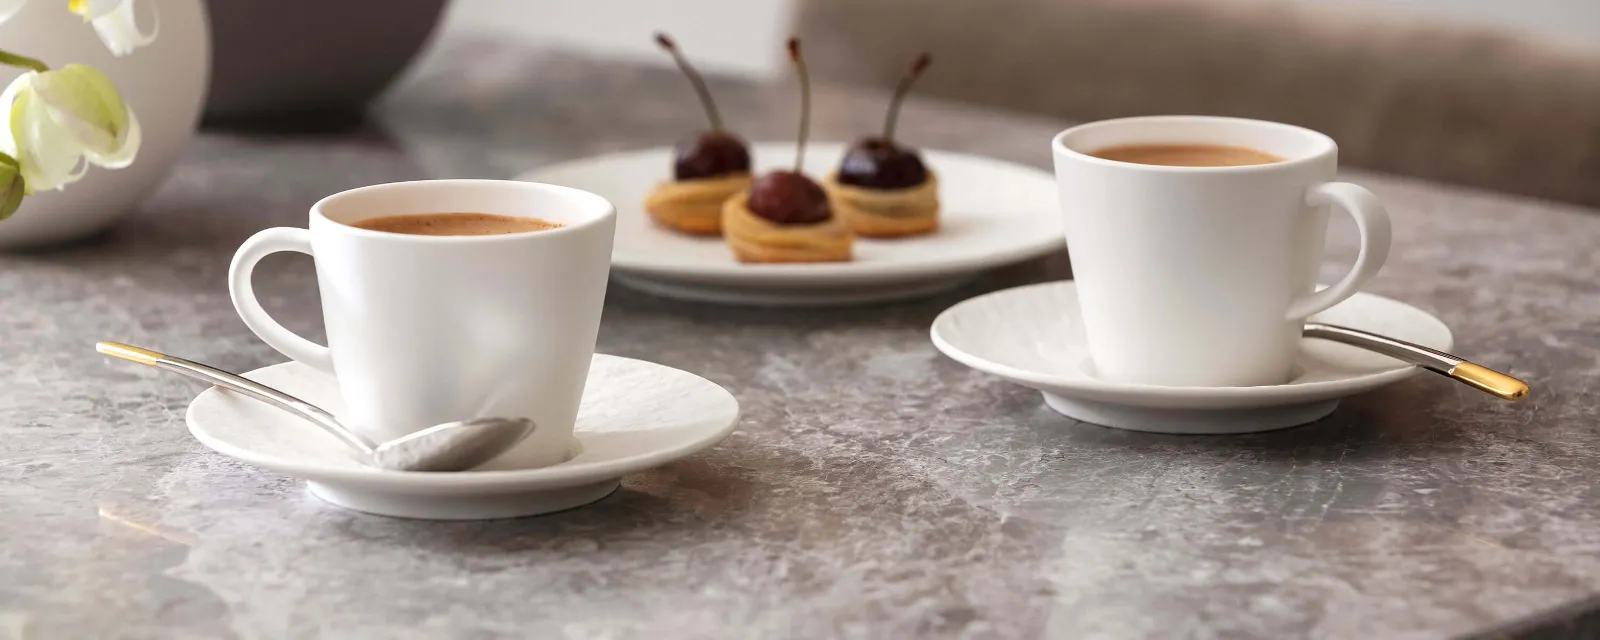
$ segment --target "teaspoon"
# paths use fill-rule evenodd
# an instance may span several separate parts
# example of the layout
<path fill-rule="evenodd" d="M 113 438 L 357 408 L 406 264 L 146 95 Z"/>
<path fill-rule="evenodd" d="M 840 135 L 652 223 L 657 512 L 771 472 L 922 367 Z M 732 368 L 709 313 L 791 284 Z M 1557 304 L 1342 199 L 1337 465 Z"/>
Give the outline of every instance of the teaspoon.
<path fill-rule="evenodd" d="M 1514 402 L 1524 398 L 1530 391 L 1529 386 L 1521 380 L 1453 355 L 1404 341 L 1347 327 L 1317 323 L 1306 323 L 1303 332 L 1304 337 L 1323 339 L 1350 345 L 1392 357 L 1455 379 L 1497 397 Z"/>
<path fill-rule="evenodd" d="M 114 342 L 98 342 L 95 348 L 102 354 L 174 372 L 243 394 L 279 408 L 316 424 L 363 454 L 370 466 L 397 471 L 460 471 L 470 469 L 497 456 L 523 440 L 535 430 L 534 422 L 526 418 L 485 417 L 440 424 L 378 445 L 344 426 L 329 412 L 271 387 L 210 366 L 138 347 Z"/>

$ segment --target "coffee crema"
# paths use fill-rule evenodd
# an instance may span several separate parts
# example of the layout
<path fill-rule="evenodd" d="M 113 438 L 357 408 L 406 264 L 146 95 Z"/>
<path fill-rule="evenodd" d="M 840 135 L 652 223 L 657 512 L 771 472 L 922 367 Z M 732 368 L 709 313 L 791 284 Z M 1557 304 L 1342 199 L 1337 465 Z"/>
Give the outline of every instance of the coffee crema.
<path fill-rule="evenodd" d="M 1284 158 L 1248 147 L 1221 145 L 1191 144 L 1139 144 L 1109 147 L 1092 152 L 1091 156 L 1103 159 L 1137 164 L 1190 167 L 1217 167 L 1258 165 L 1284 162 Z"/>
<path fill-rule="evenodd" d="M 430 213 L 393 215 L 370 218 L 354 222 L 350 226 L 368 230 L 400 234 L 434 236 L 465 236 L 498 235 L 542 231 L 559 228 L 560 224 L 533 217 L 521 217 L 482 213 Z"/>

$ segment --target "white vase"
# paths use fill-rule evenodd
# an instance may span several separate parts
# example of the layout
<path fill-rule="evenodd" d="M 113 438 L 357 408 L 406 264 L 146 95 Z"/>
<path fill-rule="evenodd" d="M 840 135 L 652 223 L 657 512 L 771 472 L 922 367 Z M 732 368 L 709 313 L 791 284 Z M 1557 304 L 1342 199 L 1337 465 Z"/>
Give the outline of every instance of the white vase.
<path fill-rule="evenodd" d="M 0 249 L 45 245 L 84 237 L 104 228 L 129 211 L 162 179 L 194 133 L 209 81 L 210 43 L 208 22 L 202 0 L 136 0 L 140 26 L 148 30 L 152 7 L 159 12 L 159 36 L 155 42 L 120 58 L 112 55 L 83 18 L 68 11 L 66 2 L 58 0 L 34 0 L 0 27 L 0 48 L 39 59 L 55 68 L 70 63 L 86 63 L 103 71 L 112 79 L 140 121 L 144 141 L 133 164 L 117 171 L 91 166 L 83 179 L 59 191 L 42 191 L 25 198 L 18 212 L 0 223 Z M 0 68 L 0 88 L 20 74 L 10 68 Z"/>

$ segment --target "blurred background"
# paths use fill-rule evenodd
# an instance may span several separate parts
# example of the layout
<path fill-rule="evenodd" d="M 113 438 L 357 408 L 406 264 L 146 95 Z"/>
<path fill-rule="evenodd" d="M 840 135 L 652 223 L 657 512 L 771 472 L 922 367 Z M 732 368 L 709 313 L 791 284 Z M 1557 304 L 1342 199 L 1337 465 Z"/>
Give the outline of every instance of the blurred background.
<path fill-rule="evenodd" d="M 784 73 L 780 43 L 791 31 L 804 36 L 818 76 L 831 81 L 889 86 L 915 50 L 933 50 L 938 66 L 921 84 L 918 93 L 1078 120 L 1156 113 L 1199 113 L 1244 116 L 1291 122 L 1324 131 L 1338 140 L 1347 164 L 1462 184 L 1593 205 L 1600 204 L 1600 0 L 683 0 L 457 0 L 446 13 L 445 30 L 508 36 L 666 65 L 647 37 L 655 28 L 671 29 L 709 71 L 761 78 Z"/>
<path fill-rule="evenodd" d="M 787 74 L 780 43 L 792 32 L 805 38 L 816 76 L 827 82 L 889 87 L 915 51 L 932 50 L 938 63 L 918 88 L 918 94 L 1073 120 L 1160 113 L 1196 113 L 1243 116 L 1296 123 L 1326 132 L 1339 141 L 1345 164 L 1470 186 L 1593 205 L 1600 204 L 1600 0 L 747 0 L 396 0 L 384 3 L 386 20 L 379 25 L 365 2 L 324 3 L 318 11 L 349 14 L 340 28 L 327 30 L 330 53 L 305 45 L 299 80 L 363 63 L 372 83 L 328 82 L 314 97 L 375 93 L 433 29 L 446 38 L 511 39 L 598 56 L 669 65 L 648 37 L 657 29 L 670 30 L 708 74 L 767 80 Z M 297 16 L 266 0 L 212 1 L 217 71 L 206 118 L 216 123 L 267 101 L 293 95 L 258 81 L 294 55 L 266 53 L 264 24 Z M 371 62 L 350 54 L 352 37 Z M 315 41 L 302 32 L 296 42 Z"/>

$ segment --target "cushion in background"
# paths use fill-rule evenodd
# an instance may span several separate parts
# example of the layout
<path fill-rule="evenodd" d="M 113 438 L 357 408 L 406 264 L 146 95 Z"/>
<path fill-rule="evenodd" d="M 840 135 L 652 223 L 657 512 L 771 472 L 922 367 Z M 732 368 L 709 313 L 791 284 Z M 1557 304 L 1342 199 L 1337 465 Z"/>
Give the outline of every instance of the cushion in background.
<path fill-rule="evenodd" d="M 1591 50 L 1549 44 L 1484 29 L 1396 18 L 1389 13 L 1253 0 L 801 0 L 798 21 L 816 77 L 890 87 L 916 51 L 932 50 L 936 65 L 917 87 L 920 93 L 1083 120 L 1146 114 L 1179 113 L 1231 115 L 1289 122 L 1323 131 L 1339 141 L 1343 163 L 1466 185 L 1600 206 L 1600 42 Z"/>

